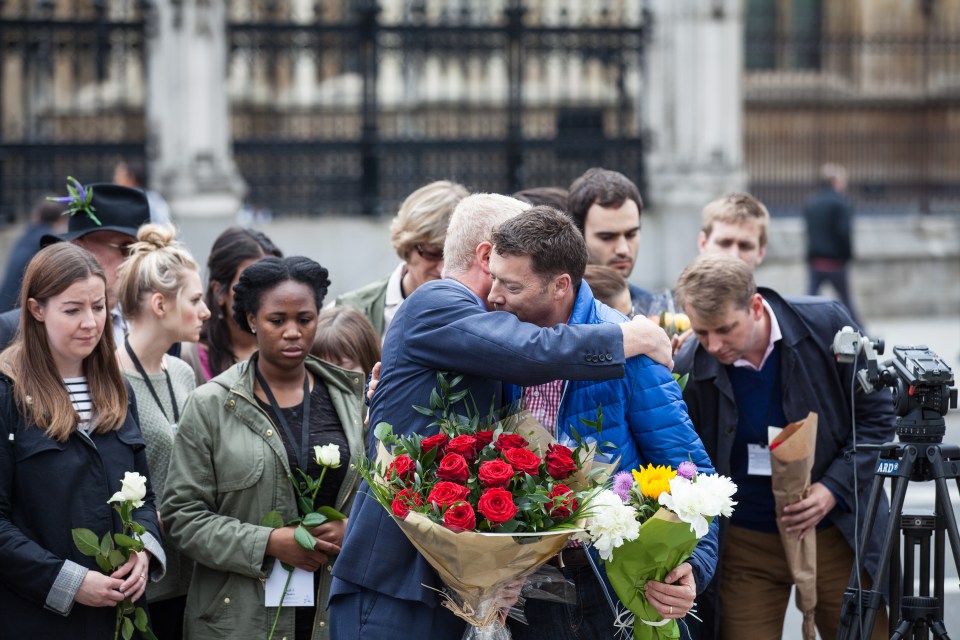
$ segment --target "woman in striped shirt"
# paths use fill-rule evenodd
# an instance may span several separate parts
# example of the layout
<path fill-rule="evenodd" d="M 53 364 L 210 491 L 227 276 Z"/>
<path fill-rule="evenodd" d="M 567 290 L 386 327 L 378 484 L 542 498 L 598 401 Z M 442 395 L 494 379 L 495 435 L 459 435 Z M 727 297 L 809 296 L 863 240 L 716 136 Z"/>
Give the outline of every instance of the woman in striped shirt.
<path fill-rule="evenodd" d="M 0 617 L 5 635 L 17 638 L 66 637 L 94 640 L 109 637 L 115 626 L 115 606 L 127 596 L 136 601 L 142 597 L 148 579 L 160 579 L 165 567 L 152 489 L 148 488 L 143 506 L 133 511 L 133 518 L 144 527 L 146 551 L 132 553 L 128 562 L 109 575 L 103 574 L 92 559 L 80 553 L 72 539 L 71 529 L 85 527 L 100 535 L 120 532 L 120 518 L 107 502 L 128 471 L 148 475 L 143 438 L 136 420 L 136 409 L 115 359 L 111 325 L 107 320 L 105 274 L 92 254 L 74 244 L 58 243 L 41 250 L 28 265 L 22 285 L 20 331 L 11 346 L 0 355 Z"/>

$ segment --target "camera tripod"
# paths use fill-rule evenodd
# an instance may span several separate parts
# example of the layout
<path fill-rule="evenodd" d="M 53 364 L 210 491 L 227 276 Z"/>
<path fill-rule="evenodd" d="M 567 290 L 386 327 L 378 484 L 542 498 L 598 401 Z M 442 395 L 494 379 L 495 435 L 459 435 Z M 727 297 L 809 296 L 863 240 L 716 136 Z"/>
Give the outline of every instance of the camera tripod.
<path fill-rule="evenodd" d="M 859 578 L 864 572 L 864 558 L 862 554 L 854 568 L 844 597 L 837 640 L 856 640 L 871 637 L 877 613 L 884 602 L 879 586 L 883 584 L 889 569 L 890 640 L 927 638 L 930 631 L 934 638 L 949 638 L 943 622 L 945 539 L 949 540 L 957 570 L 960 575 L 960 538 L 946 479 L 955 479 L 960 492 L 960 446 L 940 444 L 945 429 L 942 417 L 931 431 L 922 426 L 904 426 L 902 418 L 898 418 L 898 434 L 902 442 L 857 446 L 859 450 L 876 450 L 880 452 L 859 548 L 865 549 L 879 509 L 885 478 L 891 478 L 892 494 L 888 527 L 883 535 L 879 566 L 872 590 L 859 589 Z M 907 485 L 911 482 L 934 481 L 936 490 L 936 507 L 933 515 L 904 515 L 902 511 Z M 933 539 L 933 592 L 931 596 L 930 553 L 931 535 Z M 900 564 L 900 534 L 906 543 L 902 571 Z M 914 594 L 914 573 L 919 570 L 919 594 Z M 919 550 L 919 566 L 914 566 L 915 550 Z"/>

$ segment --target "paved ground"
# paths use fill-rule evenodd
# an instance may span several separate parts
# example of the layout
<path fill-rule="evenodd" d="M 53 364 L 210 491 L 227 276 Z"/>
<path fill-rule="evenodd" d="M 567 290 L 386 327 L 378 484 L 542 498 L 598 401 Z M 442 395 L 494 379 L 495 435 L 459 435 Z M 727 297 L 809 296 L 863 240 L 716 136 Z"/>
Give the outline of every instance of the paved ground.
<path fill-rule="evenodd" d="M 885 355 L 880 357 L 881 361 L 890 357 L 894 345 L 925 345 L 939 355 L 953 370 L 955 379 L 960 377 L 960 315 L 953 317 L 923 318 L 867 321 L 871 339 L 884 338 L 886 345 Z M 960 580 L 957 566 L 948 544 L 945 571 L 945 624 L 948 632 L 955 637 L 960 634 Z M 903 513 L 929 513 L 933 511 L 935 500 L 933 483 L 912 483 L 908 489 Z M 944 443 L 960 444 L 960 409 L 951 409 L 946 416 L 947 430 Z M 801 640 L 800 616 L 791 604 L 785 626 L 784 640 Z M 960 492 L 954 482 L 950 489 L 955 514 L 960 518 Z"/>

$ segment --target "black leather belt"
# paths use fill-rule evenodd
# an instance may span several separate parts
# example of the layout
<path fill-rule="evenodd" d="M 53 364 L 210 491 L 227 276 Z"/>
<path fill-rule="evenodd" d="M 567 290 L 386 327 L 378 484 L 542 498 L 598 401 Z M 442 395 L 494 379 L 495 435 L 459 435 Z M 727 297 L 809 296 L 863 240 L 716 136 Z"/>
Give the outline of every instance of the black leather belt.
<path fill-rule="evenodd" d="M 562 568 L 566 567 L 577 568 L 588 566 L 589 562 L 587 558 L 585 549 L 581 547 L 577 548 L 566 548 L 548 561 L 555 566 Z"/>

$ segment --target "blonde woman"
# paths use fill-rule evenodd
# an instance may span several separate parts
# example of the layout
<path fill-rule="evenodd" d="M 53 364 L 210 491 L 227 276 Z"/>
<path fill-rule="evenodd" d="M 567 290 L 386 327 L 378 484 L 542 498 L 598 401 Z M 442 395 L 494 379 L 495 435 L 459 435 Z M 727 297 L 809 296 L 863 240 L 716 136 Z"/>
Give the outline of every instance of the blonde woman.
<path fill-rule="evenodd" d="M 175 238 L 174 227 L 149 224 L 140 227 L 137 237 L 118 273 L 118 297 L 129 327 L 125 343 L 116 351 L 119 363 L 136 397 L 154 490 L 161 496 L 166 484 L 167 469 L 183 406 L 196 385 L 193 369 L 180 359 L 167 355 L 166 351 L 176 342 L 197 342 L 203 324 L 211 315 L 203 299 L 204 292 L 197 263 Z M 157 637 L 172 640 L 181 639 L 183 614 L 192 566 L 167 545 L 168 571 L 163 580 L 150 586 L 147 593 L 153 615 L 153 628 Z"/>
<path fill-rule="evenodd" d="M 22 285 L 20 330 L 11 346 L 0 355 L 0 618 L 3 638 L 66 638 L 96 640 L 112 637 L 116 622 L 115 606 L 127 596 L 136 602 L 142 598 L 148 580 L 162 577 L 165 564 L 152 491 L 148 485 L 143 505 L 133 511 L 133 519 L 145 528 L 146 552 L 132 552 L 129 561 L 110 575 L 102 573 L 92 558 L 81 554 L 71 537 L 71 528 L 87 528 L 100 535 L 120 531 L 120 518 L 107 502 L 128 471 L 149 477 L 143 437 L 137 423 L 136 409 L 116 362 L 111 324 L 108 320 L 105 273 L 91 253 L 70 243 L 58 243 L 42 250 L 29 262 Z"/>

